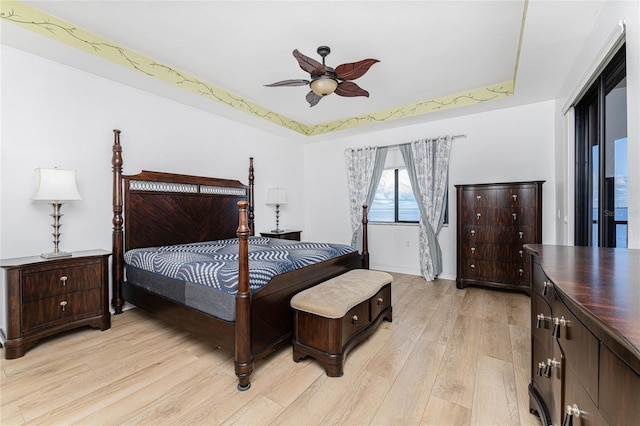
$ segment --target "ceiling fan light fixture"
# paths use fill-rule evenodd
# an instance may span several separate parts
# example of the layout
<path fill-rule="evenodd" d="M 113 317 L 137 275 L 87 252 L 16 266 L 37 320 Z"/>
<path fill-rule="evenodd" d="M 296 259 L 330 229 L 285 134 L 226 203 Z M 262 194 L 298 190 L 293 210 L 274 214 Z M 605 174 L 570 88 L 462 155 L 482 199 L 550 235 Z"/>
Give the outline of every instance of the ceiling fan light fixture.
<path fill-rule="evenodd" d="M 318 96 L 324 96 L 332 94 L 337 89 L 338 83 L 334 78 L 324 75 L 326 76 L 320 76 L 312 81 L 310 85 L 311 90 Z"/>

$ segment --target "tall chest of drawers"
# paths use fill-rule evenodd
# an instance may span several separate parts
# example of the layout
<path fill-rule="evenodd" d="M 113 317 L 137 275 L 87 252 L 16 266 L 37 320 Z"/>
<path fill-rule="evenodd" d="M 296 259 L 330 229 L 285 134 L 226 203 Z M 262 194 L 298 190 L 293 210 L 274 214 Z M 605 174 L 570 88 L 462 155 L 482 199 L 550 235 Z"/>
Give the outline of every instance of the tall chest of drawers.
<path fill-rule="evenodd" d="M 456 185 L 457 195 L 457 288 L 463 288 L 469 285 L 478 285 L 524 291 L 530 295 L 530 275 L 529 257 L 522 246 L 527 243 L 542 243 L 542 186 L 544 181 L 519 182 L 464 185 Z"/>

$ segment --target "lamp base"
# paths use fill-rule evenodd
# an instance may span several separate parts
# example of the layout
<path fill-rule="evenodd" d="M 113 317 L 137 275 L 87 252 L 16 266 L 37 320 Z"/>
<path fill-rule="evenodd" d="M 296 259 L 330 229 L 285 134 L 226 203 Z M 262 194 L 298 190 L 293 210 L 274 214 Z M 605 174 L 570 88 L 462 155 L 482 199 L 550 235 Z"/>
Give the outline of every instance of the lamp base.
<path fill-rule="evenodd" d="M 71 257 L 73 253 L 60 251 L 56 252 L 52 251 L 53 252 L 43 253 L 42 252 L 41 257 L 47 259 L 56 258 Z"/>

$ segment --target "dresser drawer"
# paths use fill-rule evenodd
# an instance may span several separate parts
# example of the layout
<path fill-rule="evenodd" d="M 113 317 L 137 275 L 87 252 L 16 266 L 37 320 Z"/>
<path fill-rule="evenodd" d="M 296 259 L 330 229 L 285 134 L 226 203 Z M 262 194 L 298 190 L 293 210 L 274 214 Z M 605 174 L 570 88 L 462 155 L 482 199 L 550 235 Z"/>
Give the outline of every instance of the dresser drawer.
<path fill-rule="evenodd" d="M 490 260 L 497 259 L 505 261 L 524 263 L 529 263 L 530 257 L 522 246 L 518 245 L 511 245 L 505 244 L 501 245 L 492 243 L 486 243 L 480 242 L 478 243 L 462 242 L 461 253 L 462 257 L 468 259 L 477 259 Z"/>
<path fill-rule="evenodd" d="M 474 188 L 465 188 L 461 196 L 462 207 L 465 209 L 471 209 L 479 207 L 494 207 L 496 198 L 496 191 L 488 189 Z"/>
<path fill-rule="evenodd" d="M 574 370 L 576 377 L 580 382 L 593 401 L 598 401 L 598 379 L 599 357 L 599 344 L 596 338 L 570 311 L 562 301 L 556 292 L 552 308 L 554 321 L 557 317 L 560 321 L 558 342 L 569 362 L 570 367 Z"/>
<path fill-rule="evenodd" d="M 499 262 L 488 260 L 463 259 L 461 262 L 462 265 L 461 278 L 492 281 L 500 283 L 507 283 L 529 287 L 529 268 L 527 264 L 510 262 Z"/>
<path fill-rule="evenodd" d="M 562 408 L 562 419 L 566 422 L 567 412 L 567 407 L 574 407 L 580 411 L 578 418 L 573 414 L 573 424 L 578 424 L 581 426 L 607 426 L 608 424 L 604 419 L 599 411 L 597 406 L 592 397 L 582 383 L 582 381 L 579 377 L 583 375 L 584 371 L 576 370 L 573 365 L 568 363 L 565 369 L 564 398 L 564 405 Z M 620 424 L 634 424 L 638 418 L 629 422 L 618 423 Z M 597 371 L 588 372 L 597 379 Z M 567 360 L 571 359 L 567 354 Z M 562 423 L 566 425 L 572 423 Z"/>
<path fill-rule="evenodd" d="M 36 300 L 25 304 L 23 308 L 23 331 L 26 336 L 32 332 L 36 332 L 40 326 L 52 327 L 56 322 L 64 323 L 71 319 L 75 320 L 94 315 L 100 314 L 101 308 L 101 300 L 100 293 L 90 290 L 84 290 L 71 293 L 58 295 L 49 298 Z"/>
<path fill-rule="evenodd" d="M 370 321 L 374 321 L 382 311 L 391 306 L 391 283 L 383 287 L 378 293 L 369 300 L 370 308 L 369 306 L 370 314 Z"/>
<path fill-rule="evenodd" d="M 533 277 L 532 282 L 532 290 L 543 298 L 551 306 L 553 302 L 553 297 L 554 293 L 552 281 L 546 275 L 542 269 L 539 263 L 534 262 L 532 268 Z"/>
<path fill-rule="evenodd" d="M 600 412 L 608 423 L 615 425 L 629 424 L 640 419 L 640 374 L 634 370 L 624 362 L 603 344 L 601 342 L 599 377 L 600 375 L 599 390 L 599 404 Z"/>
<path fill-rule="evenodd" d="M 366 300 L 349 310 L 345 316 L 341 318 L 341 328 L 342 334 L 341 341 L 343 346 L 348 342 L 350 338 L 362 330 L 364 330 L 370 322 L 370 301 Z"/>
<path fill-rule="evenodd" d="M 496 206 L 503 207 L 532 207 L 536 205 L 536 188 L 531 185 L 523 186 L 507 188 L 505 191 L 501 191 L 496 199 Z"/>
<path fill-rule="evenodd" d="M 72 265 L 68 266 L 42 270 L 30 271 L 24 273 L 22 294 L 23 302 L 28 302 L 53 296 L 86 289 L 101 288 L 102 272 L 100 260 L 92 262 L 76 262 Z"/>

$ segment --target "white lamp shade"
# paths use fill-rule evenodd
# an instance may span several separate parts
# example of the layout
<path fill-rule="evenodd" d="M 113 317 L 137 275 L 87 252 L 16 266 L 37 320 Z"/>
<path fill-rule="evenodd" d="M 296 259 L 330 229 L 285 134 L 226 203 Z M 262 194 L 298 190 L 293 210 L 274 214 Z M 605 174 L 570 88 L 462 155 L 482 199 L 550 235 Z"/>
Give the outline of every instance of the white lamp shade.
<path fill-rule="evenodd" d="M 316 95 L 320 96 L 324 96 L 332 94 L 336 89 L 338 85 L 338 82 L 330 77 L 323 76 L 313 80 L 310 84 L 310 88 Z"/>
<path fill-rule="evenodd" d="M 76 186 L 76 171 L 54 168 L 35 168 L 36 176 L 36 184 L 32 199 L 42 201 L 60 201 L 83 200 Z"/>
<path fill-rule="evenodd" d="M 269 205 L 282 205 L 287 204 L 288 200 L 287 195 L 287 190 L 283 188 L 269 188 L 268 190 L 266 204 Z"/>

